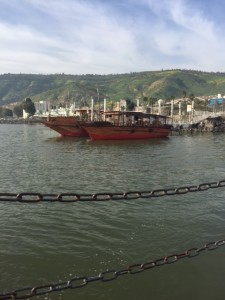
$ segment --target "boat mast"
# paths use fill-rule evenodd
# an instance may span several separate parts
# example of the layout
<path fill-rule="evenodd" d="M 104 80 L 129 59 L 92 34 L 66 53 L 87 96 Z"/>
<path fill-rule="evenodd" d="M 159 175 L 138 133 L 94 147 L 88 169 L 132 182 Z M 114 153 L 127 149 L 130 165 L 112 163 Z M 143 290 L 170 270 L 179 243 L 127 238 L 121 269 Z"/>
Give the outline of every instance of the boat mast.
<path fill-rule="evenodd" d="M 94 107 L 94 100 L 92 97 L 91 102 L 91 121 L 93 121 Z"/>
<path fill-rule="evenodd" d="M 97 87 L 97 94 L 98 108 L 98 113 L 100 116 L 100 106 L 99 95 L 99 91 Z"/>
<path fill-rule="evenodd" d="M 106 110 L 106 98 L 104 98 L 104 122 L 106 118 L 105 114 Z"/>

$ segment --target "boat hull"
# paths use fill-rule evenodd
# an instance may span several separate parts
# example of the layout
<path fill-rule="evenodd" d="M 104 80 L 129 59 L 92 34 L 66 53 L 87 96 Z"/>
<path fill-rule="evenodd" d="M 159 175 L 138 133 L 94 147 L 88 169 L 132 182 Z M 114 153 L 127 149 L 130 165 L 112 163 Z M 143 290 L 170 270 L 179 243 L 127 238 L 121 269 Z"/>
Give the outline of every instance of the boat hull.
<path fill-rule="evenodd" d="M 88 125 L 83 125 L 82 127 L 88 134 L 91 140 L 126 140 L 149 139 L 163 138 L 168 137 L 171 132 L 171 127 L 170 125 L 166 125 L 158 127 L 139 127 L 117 126 L 107 126 L 109 127 L 101 126 L 93 126 L 86 124 Z"/>
<path fill-rule="evenodd" d="M 45 121 L 43 123 L 44 125 L 57 132 L 62 136 L 75 137 L 87 137 L 88 135 L 86 131 L 78 125 L 78 122 L 76 118 L 74 117 L 50 117 Z"/>

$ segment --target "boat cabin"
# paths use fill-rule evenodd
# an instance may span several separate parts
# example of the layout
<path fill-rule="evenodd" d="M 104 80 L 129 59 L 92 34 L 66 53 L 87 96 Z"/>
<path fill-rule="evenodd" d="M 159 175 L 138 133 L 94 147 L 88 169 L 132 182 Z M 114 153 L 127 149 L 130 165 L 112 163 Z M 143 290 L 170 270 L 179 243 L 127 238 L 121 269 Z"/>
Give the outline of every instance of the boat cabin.
<path fill-rule="evenodd" d="M 161 125 L 165 125 L 167 117 L 162 115 L 153 114 L 140 112 L 132 111 L 110 111 L 108 112 L 104 112 L 103 115 L 104 121 L 109 122 L 113 125 L 116 126 L 142 126 Z"/>

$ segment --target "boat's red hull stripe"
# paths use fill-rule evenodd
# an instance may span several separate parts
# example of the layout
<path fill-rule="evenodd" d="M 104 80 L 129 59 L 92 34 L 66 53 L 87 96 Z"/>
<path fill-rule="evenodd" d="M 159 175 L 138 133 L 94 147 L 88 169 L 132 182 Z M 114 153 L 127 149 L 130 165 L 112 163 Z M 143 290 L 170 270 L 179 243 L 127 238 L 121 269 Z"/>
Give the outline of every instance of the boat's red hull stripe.
<path fill-rule="evenodd" d="M 170 129 L 161 127 L 157 128 L 126 128 L 122 129 L 121 127 L 112 128 L 112 127 L 107 128 L 89 127 L 85 127 L 84 125 L 84 129 L 88 132 L 89 136 L 92 140 L 123 140 L 127 139 L 131 140 L 140 139 L 149 139 L 167 137 L 170 133 Z"/>

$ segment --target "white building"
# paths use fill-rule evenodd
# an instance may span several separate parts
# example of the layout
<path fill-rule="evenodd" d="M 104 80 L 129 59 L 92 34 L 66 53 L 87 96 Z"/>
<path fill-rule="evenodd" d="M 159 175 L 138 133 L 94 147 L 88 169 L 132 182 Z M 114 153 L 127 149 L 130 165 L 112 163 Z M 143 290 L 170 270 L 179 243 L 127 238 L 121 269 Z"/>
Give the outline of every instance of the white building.
<path fill-rule="evenodd" d="M 36 114 L 40 114 L 45 115 L 48 111 L 48 103 L 45 101 L 39 101 L 41 102 L 36 102 L 34 103 L 36 110 Z"/>

